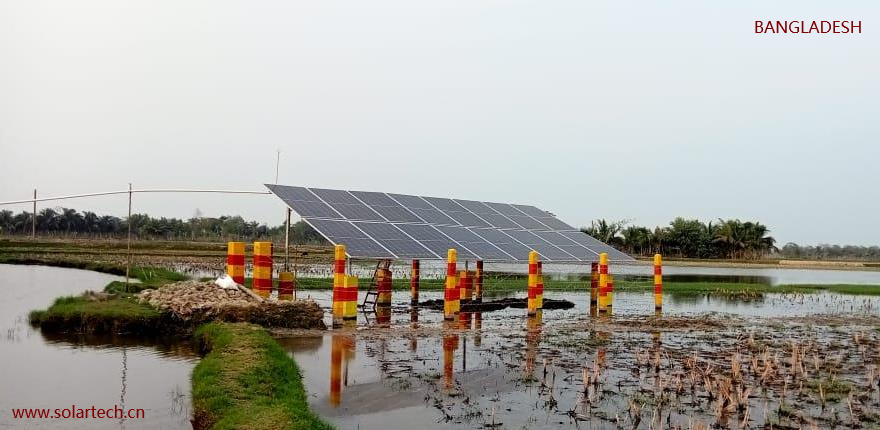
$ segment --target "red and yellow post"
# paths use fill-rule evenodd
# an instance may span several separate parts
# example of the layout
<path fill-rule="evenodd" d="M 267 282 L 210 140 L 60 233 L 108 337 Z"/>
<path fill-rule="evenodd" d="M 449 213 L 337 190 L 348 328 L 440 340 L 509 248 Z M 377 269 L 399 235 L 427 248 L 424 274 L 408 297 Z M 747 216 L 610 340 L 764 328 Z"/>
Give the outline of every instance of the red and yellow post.
<path fill-rule="evenodd" d="M 272 242 L 254 242 L 253 257 L 253 290 L 259 295 L 264 298 L 269 297 L 272 289 L 272 273 L 273 269 L 272 256 Z"/>
<path fill-rule="evenodd" d="M 455 249 L 449 249 L 447 256 L 447 271 L 445 288 L 444 293 L 444 320 L 455 320 L 459 314 L 460 302 L 460 292 L 457 286 L 457 268 L 456 263 L 457 253 Z"/>
<path fill-rule="evenodd" d="M 226 273 L 238 284 L 244 285 L 245 273 L 245 242 L 228 242 Z"/>
<path fill-rule="evenodd" d="M 591 262 L 591 273 L 590 296 L 590 303 L 591 307 L 598 305 L 599 285 L 599 262 Z"/>
<path fill-rule="evenodd" d="M 474 277 L 474 290 L 475 296 L 474 301 L 477 303 L 482 303 L 483 289 L 483 260 L 476 260 L 476 267 Z"/>
<path fill-rule="evenodd" d="M 333 321 L 333 328 L 342 327 L 346 313 L 347 294 L 345 269 L 346 261 L 346 250 L 344 245 L 340 244 L 335 246 L 334 251 L 334 267 L 333 288 L 332 299 Z"/>
<path fill-rule="evenodd" d="M 543 277 L 542 262 L 538 260 L 537 265 L 537 273 L 536 296 L 536 308 L 539 313 L 543 308 L 543 296 L 544 282 Z"/>
<path fill-rule="evenodd" d="M 292 300 L 294 297 L 294 277 L 292 272 L 279 272 L 278 295 L 278 300 Z"/>
<path fill-rule="evenodd" d="M 460 294 L 460 300 L 464 301 L 465 300 L 470 301 L 472 298 L 472 279 L 469 271 L 465 270 L 460 272 L 459 280 Z"/>
<path fill-rule="evenodd" d="M 343 296 L 344 301 L 343 310 L 343 320 L 347 322 L 356 321 L 357 317 L 358 277 L 347 275 L 344 277 Z"/>
<path fill-rule="evenodd" d="M 529 252 L 528 276 L 527 297 L 527 308 L 528 316 L 535 316 L 537 309 L 537 295 L 538 273 L 538 253 L 534 250 Z"/>
<path fill-rule="evenodd" d="M 608 260 L 607 253 L 600 253 L 599 270 L 599 283 L 598 302 L 599 312 L 607 312 L 608 302 L 607 290 L 608 276 Z"/>
<path fill-rule="evenodd" d="M 419 305 L 420 268 L 420 261 L 416 259 L 412 260 L 411 273 L 411 305 Z"/>
<path fill-rule="evenodd" d="M 662 283 L 662 259 L 660 253 L 654 255 L 654 288 L 655 310 L 662 310 L 663 299 L 662 294 L 663 290 Z"/>
<path fill-rule="evenodd" d="M 377 284 L 376 319 L 376 324 L 386 324 L 390 323 L 391 319 L 392 279 L 391 269 L 381 268 L 378 271 L 376 280 Z"/>
<path fill-rule="evenodd" d="M 378 269 L 376 282 L 377 284 L 377 292 L 376 307 L 390 307 L 392 303 L 392 274 L 391 270 L 383 267 Z"/>

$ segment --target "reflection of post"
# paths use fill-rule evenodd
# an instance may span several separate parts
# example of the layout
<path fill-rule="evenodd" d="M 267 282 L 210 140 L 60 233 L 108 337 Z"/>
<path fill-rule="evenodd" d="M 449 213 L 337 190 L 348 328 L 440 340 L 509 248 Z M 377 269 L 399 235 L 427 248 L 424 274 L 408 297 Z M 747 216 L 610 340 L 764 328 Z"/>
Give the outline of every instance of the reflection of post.
<path fill-rule="evenodd" d="M 342 340 L 342 336 L 338 335 L 332 335 L 331 356 L 330 387 L 330 404 L 333 406 L 338 406 L 340 402 L 341 398 L 342 370 L 342 359 L 343 355 Z"/>
<path fill-rule="evenodd" d="M 526 350 L 525 371 L 527 377 L 530 377 L 534 369 L 536 360 L 537 351 L 537 347 L 540 341 L 542 328 L 542 310 L 538 309 L 533 317 L 527 319 Z"/>
<path fill-rule="evenodd" d="M 348 362 L 355 357 L 355 341 L 353 337 L 348 335 L 332 334 L 331 353 L 330 392 L 330 402 L 332 406 L 338 406 L 341 401 L 341 394 L 343 382 L 348 385 Z"/>
<path fill-rule="evenodd" d="M 481 347 L 481 339 L 482 317 L 482 312 L 474 312 L 474 332 L 475 330 L 474 345 L 476 347 Z"/>
<path fill-rule="evenodd" d="M 449 249 L 447 256 L 447 269 L 446 282 L 444 292 L 444 319 L 451 321 L 456 320 L 459 314 L 459 308 L 460 292 L 457 287 L 456 249 Z"/>
<path fill-rule="evenodd" d="M 448 334 L 443 337 L 444 368 L 444 382 L 445 388 L 450 389 L 453 385 L 454 359 L 454 351 L 458 348 L 459 336 L 452 334 Z"/>

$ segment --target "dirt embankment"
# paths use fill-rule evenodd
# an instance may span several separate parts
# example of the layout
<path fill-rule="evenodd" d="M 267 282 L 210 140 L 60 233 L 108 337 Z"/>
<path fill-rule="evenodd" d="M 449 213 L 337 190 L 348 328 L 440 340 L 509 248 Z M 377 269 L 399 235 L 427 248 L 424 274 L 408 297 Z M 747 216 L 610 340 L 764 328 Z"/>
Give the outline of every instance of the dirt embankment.
<path fill-rule="evenodd" d="M 172 312 L 176 317 L 188 324 L 196 325 L 210 321 L 248 322 L 268 327 L 316 329 L 326 329 L 323 319 L 323 311 L 318 304 L 311 300 L 281 301 L 266 300 L 260 301 L 238 290 L 220 288 L 211 282 L 184 281 L 167 285 L 155 290 L 146 290 L 138 294 L 138 300 L 142 303 L 146 303 L 159 309 Z"/>

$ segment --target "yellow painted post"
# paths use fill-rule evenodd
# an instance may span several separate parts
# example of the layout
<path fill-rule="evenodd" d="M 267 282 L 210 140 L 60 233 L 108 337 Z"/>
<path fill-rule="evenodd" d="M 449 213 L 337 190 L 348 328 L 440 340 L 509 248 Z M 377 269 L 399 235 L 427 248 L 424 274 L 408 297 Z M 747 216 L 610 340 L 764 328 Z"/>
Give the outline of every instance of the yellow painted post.
<path fill-rule="evenodd" d="M 599 270 L 599 295 L 598 300 L 599 308 L 599 312 L 603 313 L 607 311 L 608 302 L 607 298 L 608 266 L 608 260 L 607 253 L 600 253 Z"/>
<path fill-rule="evenodd" d="M 293 300 L 294 282 L 294 277 L 292 272 L 279 272 L 278 295 L 278 300 Z"/>
<path fill-rule="evenodd" d="M 542 262 L 538 260 L 537 265 L 537 274 L 536 297 L 536 303 L 535 303 L 537 311 L 540 312 L 543 308 L 543 296 L 544 282 L 543 277 Z"/>
<path fill-rule="evenodd" d="M 536 294 L 538 279 L 538 253 L 532 249 L 529 254 L 528 274 L 527 295 L 527 314 L 531 317 L 536 315 L 537 308 L 536 303 L 537 298 Z"/>
<path fill-rule="evenodd" d="M 245 242 L 228 242 L 227 258 L 226 273 L 238 284 L 243 285 L 245 277 Z"/>
<path fill-rule="evenodd" d="M 343 320 L 348 321 L 355 321 L 357 318 L 357 306 L 358 284 L 358 277 L 346 275 L 344 279 L 344 299 Z"/>
<path fill-rule="evenodd" d="M 444 294 L 444 320 L 456 320 L 459 314 L 460 296 L 460 292 L 457 287 L 457 269 L 456 260 L 457 254 L 455 249 L 449 249 L 447 255 L 447 269 L 446 282 Z"/>
<path fill-rule="evenodd" d="M 341 327 L 344 321 L 347 298 L 345 287 L 346 281 L 345 269 L 346 259 L 346 250 L 344 245 L 340 244 L 335 246 L 334 253 L 334 271 L 332 299 L 333 323 L 333 328 Z"/>
<path fill-rule="evenodd" d="M 272 274 L 273 270 L 272 251 L 272 242 L 254 242 L 253 257 L 253 288 L 254 292 L 262 297 L 269 297 L 272 289 Z"/>
<path fill-rule="evenodd" d="M 663 291 L 662 282 L 662 261 L 661 254 L 658 253 L 654 255 L 654 290 L 655 306 L 655 310 L 662 310 L 662 303 L 663 299 L 662 295 Z"/>

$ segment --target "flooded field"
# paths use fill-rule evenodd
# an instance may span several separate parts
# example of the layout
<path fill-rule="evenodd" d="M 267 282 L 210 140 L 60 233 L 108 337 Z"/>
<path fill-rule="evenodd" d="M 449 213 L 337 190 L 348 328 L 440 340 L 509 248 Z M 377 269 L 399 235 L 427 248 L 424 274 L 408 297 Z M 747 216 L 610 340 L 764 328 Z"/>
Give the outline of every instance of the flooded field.
<path fill-rule="evenodd" d="M 391 315 L 360 314 L 359 327 L 320 333 L 278 334 L 279 340 L 301 366 L 313 409 L 342 429 L 479 428 L 640 428 L 644 429 L 763 428 L 880 428 L 880 299 L 832 294 L 786 295 L 767 294 L 763 299 L 744 302 L 700 296 L 666 296 L 663 315 L 654 314 L 652 294 L 617 293 L 611 317 L 590 312 L 586 294 L 545 292 L 547 298 L 572 300 L 576 305 L 572 310 L 545 310 L 539 318 L 528 319 L 523 308 L 495 312 L 462 314 L 459 323 L 446 323 L 439 312 L 409 309 L 407 293 L 396 293 Z M 326 304 L 324 291 L 303 292 Z M 423 292 L 423 301 L 440 295 Z"/>
<path fill-rule="evenodd" d="M 30 310 L 47 307 L 58 296 L 77 294 L 89 289 L 100 290 L 109 282 L 121 278 L 92 272 L 39 266 L 22 266 L 0 265 L 0 356 L 3 364 L 0 368 L 0 428 L 113 428 L 176 429 L 191 428 L 190 421 L 189 375 L 198 358 L 190 343 L 171 339 L 142 339 L 135 342 L 130 338 L 65 335 L 45 335 L 27 324 L 27 315 Z M 144 419 L 13 419 L 11 408 L 69 408 L 73 405 L 79 408 L 111 408 L 115 407 L 144 409 Z"/>

